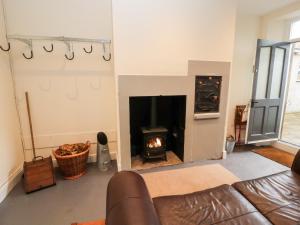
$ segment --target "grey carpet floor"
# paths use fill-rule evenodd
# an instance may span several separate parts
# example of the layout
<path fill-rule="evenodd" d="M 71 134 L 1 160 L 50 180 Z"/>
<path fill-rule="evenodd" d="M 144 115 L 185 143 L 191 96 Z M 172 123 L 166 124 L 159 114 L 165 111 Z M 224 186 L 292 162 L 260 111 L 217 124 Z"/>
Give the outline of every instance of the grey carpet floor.
<path fill-rule="evenodd" d="M 86 175 L 77 180 L 73 181 L 63 180 L 59 173 L 57 176 L 57 185 L 28 195 L 24 194 L 21 183 L 18 184 L 4 201 L 0 205 L 0 225 L 69 225 L 73 222 L 79 222 L 95 220 L 105 217 L 105 208 L 106 188 L 109 180 L 116 171 L 116 165 L 114 162 L 114 166 L 109 172 L 101 172 L 97 169 L 96 165 L 90 164 Z M 230 171 L 242 180 L 246 180 L 268 175 L 289 169 L 288 168 L 252 152 L 248 151 L 239 151 L 228 155 L 227 160 L 207 160 L 160 168 L 143 171 L 142 173 L 187 167 L 198 165 L 202 165 L 215 163 L 219 163 Z M 199 174 L 199 179 L 202 177 Z"/>

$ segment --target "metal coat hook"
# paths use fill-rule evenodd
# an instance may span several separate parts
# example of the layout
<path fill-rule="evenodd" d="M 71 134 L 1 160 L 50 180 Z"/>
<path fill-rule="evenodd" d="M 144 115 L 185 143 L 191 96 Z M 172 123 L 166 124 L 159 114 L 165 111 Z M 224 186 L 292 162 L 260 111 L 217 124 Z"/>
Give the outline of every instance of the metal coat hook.
<path fill-rule="evenodd" d="M 72 52 L 72 56 L 70 57 L 66 54 L 65 53 L 65 58 L 69 60 L 73 60 L 75 56 L 74 53 L 75 52 Z"/>
<path fill-rule="evenodd" d="M 111 59 L 111 53 L 109 53 L 109 57 L 106 59 L 104 55 L 102 56 L 105 61 L 110 61 Z"/>
<path fill-rule="evenodd" d="M 106 43 L 103 43 L 103 47 L 104 55 L 102 55 L 102 58 L 106 61 L 110 61 L 111 59 L 111 53 L 109 53 L 109 57 L 107 59 L 105 56 L 106 51 L 105 44 Z"/>
<path fill-rule="evenodd" d="M 52 52 L 53 52 L 54 48 L 53 44 L 51 44 L 51 49 L 49 51 L 44 45 L 43 48 L 44 50 L 49 53 Z"/>
<path fill-rule="evenodd" d="M 11 47 L 9 41 L 7 44 L 8 46 L 5 50 L 1 45 L 0 48 L 1 50 L 6 52 L 10 50 Z"/>
<path fill-rule="evenodd" d="M 24 58 L 28 59 L 32 59 L 34 55 L 33 54 L 33 50 L 30 51 L 30 56 L 28 57 L 23 53 L 21 54 L 25 57 Z"/>
<path fill-rule="evenodd" d="M 87 49 L 85 48 L 82 49 L 86 52 L 85 53 L 91 54 L 93 51 L 93 46 L 91 44 L 91 47 L 89 51 L 85 50 Z"/>
<path fill-rule="evenodd" d="M 67 54 L 65 54 L 65 58 L 69 60 L 73 60 L 75 56 L 74 51 L 71 52 L 71 44 L 68 42 L 64 41 L 64 42 L 66 45 L 68 49 L 69 53 L 73 54 L 71 56 L 70 58 Z"/>
<path fill-rule="evenodd" d="M 29 46 L 30 50 L 30 56 L 26 56 L 25 53 L 22 53 L 23 57 L 29 60 L 30 58 L 31 60 L 34 56 L 32 46 L 32 40 L 25 40 L 21 39 L 19 40 L 25 43 Z"/>

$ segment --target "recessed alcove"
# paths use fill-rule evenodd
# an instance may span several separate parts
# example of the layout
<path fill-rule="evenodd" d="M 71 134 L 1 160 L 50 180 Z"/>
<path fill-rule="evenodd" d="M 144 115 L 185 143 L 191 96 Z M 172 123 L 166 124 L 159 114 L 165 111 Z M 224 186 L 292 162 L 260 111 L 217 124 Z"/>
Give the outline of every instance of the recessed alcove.
<path fill-rule="evenodd" d="M 132 97 L 129 98 L 130 118 L 130 146 L 133 165 L 137 157 L 144 162 L 151 163 L 158 163 L 161 165 L 168 165 L 173 164 L 167 161 L 175 157 L 179 159 L 174 162 L 176 163 L 184 160 L 185 121 L 186 115 L 186 96 L 182 95 L 176 96 L 154 96 Z M 150 133 L 151 140 L 158 140 L 159 145 L 161 141 L 164 148 L 163 150 L 161 145 L 157 146 L 155 142 L 153 148 L 147 149 L 145 145 L 147 137 Z M 152 155 L 148 153 L 152 149 Z M 162 151 L 166 151 L 165 155 L 166 159 Z M 166 160 L 166 163 L 161 162 Z M 155 145 L 158 148 L 154 148 Z"/>

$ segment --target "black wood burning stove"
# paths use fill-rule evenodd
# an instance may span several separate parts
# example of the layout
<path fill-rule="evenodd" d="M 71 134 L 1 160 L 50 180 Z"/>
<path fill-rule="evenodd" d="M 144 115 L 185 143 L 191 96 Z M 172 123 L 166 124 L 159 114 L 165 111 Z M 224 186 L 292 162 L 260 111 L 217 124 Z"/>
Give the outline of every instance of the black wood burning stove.
<path fill-rule="evenodd" d="M 157 124 L 157 106 L 156 97 L 152 97 L 151 100 L 151 123 L 150 127 L 143 127 L 141 128 L 143 139 L 143 149 L 142 153 L 143 159 L 144 162 L 148 160 L 159 159 L 167 160 L 166 153 L 166 145 L 168 129 L 167 129 L 163 127 L 158 127 Z"/>
<path fill-rule="evenodd" d="M 156 128 L 142 128 L 143 140 L 143 158 L 144 162 L 147 160 L 158 159 L 162 159 L 167 160 L 166 155 L 166 142 L 168 129 L 161 127 L 162 128 L 158 127 Z"/>

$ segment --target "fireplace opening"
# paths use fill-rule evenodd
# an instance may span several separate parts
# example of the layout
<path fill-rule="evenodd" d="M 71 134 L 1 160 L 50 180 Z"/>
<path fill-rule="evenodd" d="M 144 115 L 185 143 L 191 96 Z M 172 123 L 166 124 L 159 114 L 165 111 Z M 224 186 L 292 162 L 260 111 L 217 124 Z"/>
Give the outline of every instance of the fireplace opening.
<path fill-rule="evenodd" d="M 130 120 L 131 154 L 132 157 L 140 157 L 143 163 L 147 162 L 170 161 L 173 155 L 177 157 L 179 161 L 184 161 L 184 135 L 185 127 L 186 105 L 186 96 L 148 96 L 146 97 L 130 97 Z"/>

